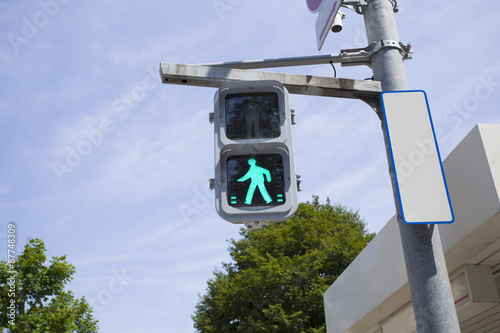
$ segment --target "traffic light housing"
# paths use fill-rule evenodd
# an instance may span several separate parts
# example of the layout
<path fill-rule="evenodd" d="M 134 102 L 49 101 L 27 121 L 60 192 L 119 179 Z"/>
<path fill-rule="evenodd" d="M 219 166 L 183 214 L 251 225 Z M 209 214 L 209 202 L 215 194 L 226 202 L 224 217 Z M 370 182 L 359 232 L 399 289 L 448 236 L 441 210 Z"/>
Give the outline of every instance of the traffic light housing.
<path fill-rule="evenodd" d="M 266 223 L 283 221 L 295 213 L 297 206 L 297 184 L 293 154 L 292 133 L 291 129 L 292 119 L 287 89 L 279 81 L 245 81 L 243 82 L 227 82 L 221 85 L 215 95 L 213 120 L 214 124 L 215 166 L 215 177 L 214 182 L 216 210 L 223 219 L 235 223 L 244 223 L 258 221 Z"/>

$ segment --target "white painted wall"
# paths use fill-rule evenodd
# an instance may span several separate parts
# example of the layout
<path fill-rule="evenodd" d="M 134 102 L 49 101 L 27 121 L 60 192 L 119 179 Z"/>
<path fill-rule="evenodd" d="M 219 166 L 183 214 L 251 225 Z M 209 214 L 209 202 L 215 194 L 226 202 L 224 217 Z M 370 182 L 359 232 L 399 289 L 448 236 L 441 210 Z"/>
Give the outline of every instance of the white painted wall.
<path fill-rule="evenodd" d="M 439 226 L 449 274 L 489 245 L 500 238 L 500 230 L 497 223 L 500 217 L 500 125 L 477 125 L 450 154 L 443 163 L 445 173 L 456 220 L 453 224 Z M 394 216 L 372 241 L 324 294 L 327 329 L 328 333 L 360 332 L 375 331 L 380 322 L 403 307 L 411 301 L 398 227 Z"/>

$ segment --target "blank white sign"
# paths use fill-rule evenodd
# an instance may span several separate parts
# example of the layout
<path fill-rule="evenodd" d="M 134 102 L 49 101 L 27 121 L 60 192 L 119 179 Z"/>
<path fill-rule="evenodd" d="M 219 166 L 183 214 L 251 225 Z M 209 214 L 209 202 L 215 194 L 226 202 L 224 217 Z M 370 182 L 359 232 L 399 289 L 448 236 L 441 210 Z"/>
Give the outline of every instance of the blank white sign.
<path fill-rule="evenodd" d="M 454 221 L 454 217 L 441 161 L 425 92 L 421 91 L 400 91 L 396 92 L 386 92 L 381 94 L 385 125 L 389 141 L 392 163 L 397 185 L 400 207 L 403 220 L 407 223 L 450 223 Z"/>

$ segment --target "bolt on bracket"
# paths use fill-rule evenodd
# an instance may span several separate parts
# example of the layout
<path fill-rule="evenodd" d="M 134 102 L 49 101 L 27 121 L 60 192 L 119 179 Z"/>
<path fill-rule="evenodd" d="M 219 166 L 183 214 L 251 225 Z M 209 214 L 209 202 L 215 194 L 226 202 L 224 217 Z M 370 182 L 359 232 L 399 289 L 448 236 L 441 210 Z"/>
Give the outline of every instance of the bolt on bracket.
<path fill-rule="evenodd" d="M 266 227 L 269 226 L 270 222 L 268 221 L 247 221 L 243 224 L 249 229 L 261 229 Z"/>

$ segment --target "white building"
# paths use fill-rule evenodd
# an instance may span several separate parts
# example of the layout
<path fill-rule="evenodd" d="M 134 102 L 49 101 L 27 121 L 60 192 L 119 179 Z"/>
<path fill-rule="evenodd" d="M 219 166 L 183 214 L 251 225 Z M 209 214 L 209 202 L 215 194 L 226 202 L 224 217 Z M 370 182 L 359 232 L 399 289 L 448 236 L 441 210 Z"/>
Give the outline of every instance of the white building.
<path fill-rule="evenodd" d="M 452 204 L 456 219 L 454 223 L 439 226 L 440 233 L 455 304 L 462 332 L 487 333 L 500 333 L 500 147 L 500 125 L 477 125 L 448 156 L 443 163 Z M 325 293 L 324 300 L 328 333 L 409 333 L 416 332 L 416 328 L 397 221 L 394 216 L 369 244 Z"/>

